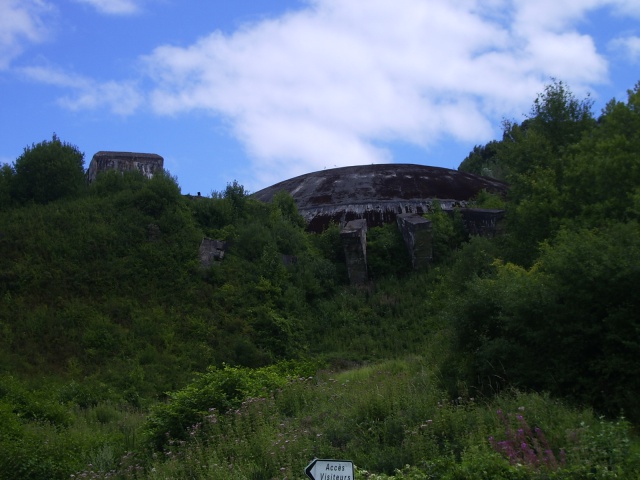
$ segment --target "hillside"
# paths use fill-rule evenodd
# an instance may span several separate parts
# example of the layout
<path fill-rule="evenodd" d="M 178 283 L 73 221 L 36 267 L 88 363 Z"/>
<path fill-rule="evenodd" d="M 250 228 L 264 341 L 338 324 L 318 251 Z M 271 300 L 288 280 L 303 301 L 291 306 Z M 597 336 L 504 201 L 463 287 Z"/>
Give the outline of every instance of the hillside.
<path fill-rule="evenodd" d="M 304 466 L 315 457 L 353 459 L 359 478 L 634 478 L 640 475 L 640 447 L 634 430 L 640 422 L 638 366 L 640 351 L 637 287 L 640 275 L 640 83 L 624 102 L 612 100 L 598 118 L 558 81 L 541 93 L 524 123 L 506 122 L 503 138 L 475 148 L 459 169 L 492 176 L 511 185 L 506 200 L 483 191 L 474 201 L 476 206 L 507 209 L 505 234 L 492 239 L 467 235 L 458 215 L 432 210 L 434 260 L 429 270 L 413 272 L 400 235 L 392 224 L 368 230 L 369 285 L 349 287 L 337 225 L 310 234 L 292 196 L 280 192 L 268 203 L 257 201 L 236 181 L 208 197 L 185 197 L 170 174 L 104 173 L 89 186 L 84 182 L 82 153 L 57 138 L 28 147 L 16 162 L 0 170 L 0 478 L 191 478 L 240 479 L 301 478 Z M 198 248 L 203 236 L 227 241 L 225 258 L 204 269 L 199 263 Z"/>

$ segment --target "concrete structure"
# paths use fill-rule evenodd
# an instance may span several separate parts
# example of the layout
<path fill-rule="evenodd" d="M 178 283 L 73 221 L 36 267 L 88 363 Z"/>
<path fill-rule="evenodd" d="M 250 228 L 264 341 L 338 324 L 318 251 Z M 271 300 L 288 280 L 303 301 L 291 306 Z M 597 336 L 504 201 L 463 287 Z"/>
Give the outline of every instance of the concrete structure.
<path fill-rule="evenodd" d="M 254 193 L 252 197 L 268 203 L 278 191 L 286 191 L 292 196 L 300 213 L 306 219 L 310 231 L 321 232 L 333 221 L 343 226 L 351 220 L 366 219 L 369 228 L 395 222 L 397 215 L 408 213 L 426 214 L 430 211 L 434 202 L 438 202 L 444 211 L 451 211 L 455 208 L 465 209 L 482 190 L 501 195 L 506 195 L 507 185 L 499 181 L 459 171 L 436 167 L 406 164 L 377 164 L 324 170 L 289 179 Z"/>
<path fill-rule="evenodd" d="M 431 222 L 422 216 L 432 210 L 435 203 L 446 213 L 460 212 L 467 231 L 474 235 L 494 236 L 500 229 L 500 221 L 504 216 L 504 210 L 478 209 L 470 208 L 474 199 L 482 190 L 502 196 L 506 195 L 508 186 L 504 183 L 493 179 L 445 168 L 406 164 L 379 164 L 323 170 L 289 179 L 254 193 L 252 197 L 268 203 L 278 191 L 286 191 L 291 195 L 311 231 L 320 232 L 333 222 L 342 226 L 341 237 L 346 257 L 349 275 L 352 285 L 367 282 L 366 235 L 367 228 L 396 223 L 407 247 L 414 269 L 426 268 L 432 260 L 432 233 Z"/>
<path fill-rule="evenodd" d="M 163 167 L 163 159 L 160 155 L 148 153 L 100 151 L 93 156 L 87 171 L 87 179 L 88 183 L 92 183 L 96 178 L 99 173 L 114 170 L 121 172 L 135 170 L 139 171 L 148 178 L 151 178 L 155 172 L 162 171 Z"/>
<path fill-rule="evenodd" d="M 416 270 L 428 267 L 432 260 L 432 228 L 431 221 L 417 214 L 401 214 L 397 216 L 397 225 L 402 235 L 409 254 L 411 258 L 413 268 Z"/>
<path fill-rule="evenodd" d="M 505 216 L 505 211 L 501 209 L 464 208 L 458 211 L 460 211 L 466 229 L 470 235 L 493 236 L 502 232 L 503 223 L 502 222 Z"/>
<path fill-rule="evenodd" d="M 341 231 L 341 239 L 345 255 L 347 267 L 350 283 L 354 285 L 363 284 L 368 281 L 368 274 L 366 240 L 367 224 L 366 220 L 361 219 L 348 222 Z"/>
<path fill-rule="evenodd" d="M 199 248 L 199 258 L 201 267 L 206 269 L 212 266 L 216 261 L 220 261 L 224 258 L 226 247 L 226 242 L 219 240 L 215 240 L 204 236 Z"/>

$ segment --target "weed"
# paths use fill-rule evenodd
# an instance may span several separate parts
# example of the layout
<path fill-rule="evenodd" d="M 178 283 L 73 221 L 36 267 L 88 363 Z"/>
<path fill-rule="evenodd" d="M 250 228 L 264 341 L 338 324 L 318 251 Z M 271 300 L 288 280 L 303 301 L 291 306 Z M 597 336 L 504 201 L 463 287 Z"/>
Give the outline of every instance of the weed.
<path fill-rule="evenodd" d="M 541 428 L 536 426 L 532 429 L 521 412 L 515 415 L 515 427 L 512 414 L 506 414 L 501 410 L 497 410 L 498 417 L 505 428 L 505 440 L 498 441 L 493 437 L 489 437 L 489 441 L 494 450 L 507 458 L 512 465 L 523 465 L 536 470 L 556 471 L 562 465 L 566 464 L 566 453 L 564 449 L 559 450 L 559 459 L 558 461 Z"/>

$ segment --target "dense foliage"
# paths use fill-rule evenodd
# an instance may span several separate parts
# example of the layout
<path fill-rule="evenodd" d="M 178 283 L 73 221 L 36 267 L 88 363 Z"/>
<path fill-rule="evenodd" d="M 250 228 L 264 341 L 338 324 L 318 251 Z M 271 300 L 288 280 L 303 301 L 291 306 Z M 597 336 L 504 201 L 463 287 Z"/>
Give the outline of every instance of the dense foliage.
<path fill-rule="evenodd" d="M 337 280 L 332 263 L 314 254 L 314 248 L 287 204 L 262 205 L 242 195 L 236 199 L 233 185 L 220 198 L 191 200 L 182 196 L 174 178 L 159 174 L 148 180 L 136 173 L 120 175 L 113 172 L 99 177 L 79 199 L 11 209 L 0 218 L 2 283 L 0 287 L 0 325 L 3 331 L 2 368 L 26 372 L 50 370 L 114 382 L 118 389 L 128 391 L 133 397 L 158 394 L 182 384 L 181 377 L 223 362 L 248 366 L 265 365 L 282 358 L 297 358 L 304 350 L 303 342 L 298 342 L 307 300 L 331 291 Z M 224 262 L 204 272 L 196 259 L 203 230 L 233 244 Z M 298 262 L 288 268 L 281 262 L 281 254 L 298 255 Z"/>
<path fill-rule="evenodd" d="M 489 144 L 494 154 L 486 164 L 486 168 L 500 167 L 512 185 L 508 205 L 508 235 L 504 240 L 505 250 L 492 265 L 491 273 L 474 279 L 453 313 L 459 349 L 468 354 L 468 375 L 486 385 L 509 383 L 528 388 L 550 391 L 596 407 L 609 415 L 624 414 L 640 422 L 640 412 L 636 398 L 640 390 L 636 374 L 640 352 L 638 300 L 633 291 L 638 282 L 640 259 L 638 196 L 640 177 L 640 82 L 628 95 L 627 103 L 611 100 L 596 121 L 591 114 L 589 101 L 578 102 L 560 81 L 548 87 L 536 101 L 531 117 L 520 125 L 507 123 L 503 140 Z M 461 169 L 477 158 L 475 151 L 462 165 Z"/>
<path fill-rule="evenodd" d="M 481 192 L 477 206 L 507 209 L 505 233 L 495 238 L 469 237 L 458 212 L 431 211 L 434 261 L 429 271 L 412 272 L 402 238 L 393 225 L 369 229 L 367 254 L 371 284 L 350 288 L 337 225 L 319 235 L 309 234 L 291 196 L 279 193 L 269 205 L 257 201 L 236 181 L 208 197 L 184 197 L 175 178 L 166 173 L 148 179 L 137 173 L 103 173 L 90 185 L 84 183 L 81 152 L 56 138 L 27 148 L 14 164 L 0 166 L 0 478 L 201 478 L 230 479 L 297 478 L 312 458 L 351 458 L 357 467 L 357 479 L 634 478 L 640 475 L 640 445 L 632 430 L 640 423 L 638 365 L 640 346 L 636 287 L 640 281 L 640 83 L 624 102 L 612 100 L 596 119 L 589 99 L 578 101 L 563 82 L 553 82 L 535 99 L 530 115 L 521 123 L 506 121 L 503 138 L 475 148 L 459 168 L 507 180 L 511 186 L 506 200 Z M 227 242 L 225 257 L 206 268 L 199 263 L 198 248 L 204 236 Z"/>
<path fill-rule="evenodd" d="M 31 201 L 42 204 L 63 198 L 76 196 L 83 187 L 84 179 L 83 159 L 84 155 L 77 147 L 63 142 L 54 134 L 51 141 L 44 141 L 25 148 L 23 154 L 15 161 L 12 172 L 5 167 L 2 177 L 4 185 L 0 187 L 0 193 L 4 188 L 4 202 L 0 201 L 0 206 L 7 203 L 7 190 L 11 199 L 18 203 L 25 203 Z"/>

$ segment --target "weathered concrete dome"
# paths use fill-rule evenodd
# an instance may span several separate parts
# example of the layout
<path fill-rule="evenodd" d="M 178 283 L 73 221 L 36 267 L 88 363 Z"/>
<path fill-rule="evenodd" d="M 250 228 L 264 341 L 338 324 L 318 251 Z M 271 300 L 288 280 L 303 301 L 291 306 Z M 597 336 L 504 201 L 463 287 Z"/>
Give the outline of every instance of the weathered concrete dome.
<path fill-rule="evenodd" d="M 252 197 L 268 203 L 278 191 L 286 191 L 292 196 L 298 207 L 300 214 L 305 218 L 311 230 L 320 231 L 332 221 L 342 224 L 355 219 L 366 219 L 369 226 L 377 226 L 394 221 L 399 213 L 428 213 L 435 201 L 439 202 L 443 209 L 463 208 L 483 190 L 502 195 L 506 193 L 507 184 L 496 180 L 445 168 L 408 164 L 376 164 L 329 169 L 303 175 L 283 181 L 254 193 Z"/>

